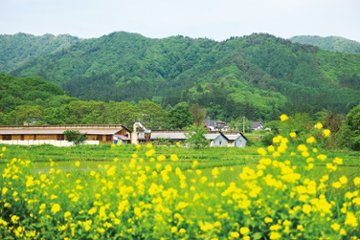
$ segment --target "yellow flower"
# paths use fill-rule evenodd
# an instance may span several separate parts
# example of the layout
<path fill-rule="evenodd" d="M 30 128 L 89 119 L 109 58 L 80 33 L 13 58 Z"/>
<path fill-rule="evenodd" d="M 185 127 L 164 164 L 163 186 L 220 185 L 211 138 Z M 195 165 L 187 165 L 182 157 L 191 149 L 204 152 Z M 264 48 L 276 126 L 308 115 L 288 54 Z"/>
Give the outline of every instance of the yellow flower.
<path fill-rule="evenodd" d="M 323 128 L 323 124 L 319 122 L 318 121 L 315 125 L 315 128 L 318 129 L 322 129 Z"/>
<path fill-rule="evenodd" d="M 270 232 L 270 239 L 272 240 L 281 239 L 281 234 L 277 232 Z"/>
<path fill-rule="evenodd" d="M 7 193 L 8 189 L 7 187 L 3 187 L 2 190 L 2 195 L 5 195 Z M 355 180 L 355 179 L 354 178 L 354 180 Z"/>
<path fill-rule="evenodd" d="M 265 156 L 267 153 L 267 151 L 263 148 L 258 148 L 257 151 L 259 155 Z"/>
<path fill-rule="evenodd" d="M 8 224 L 8 222 L 7 222 L 1 218 L 0 219 L 0 226 L 5 226 L 5 228 Z"/>
<path fill-rule="evenodd" d="M 153 149 L 148 150 L 145 154 L 147 157 L 150 157 L 154 155 L 155 154 L 155 150 Z"/>
<path fill-rule="evenodd" d="M 304 152 L 309 150 L 308 149 L 306 146 L 307 145 L 301 144 L 297 146 L 297 150 L 300 152 Z"/>
<path fill-rule="evenodd" d="M 290 132 L 290 134 L 289 134 L 291 138 L 296 138 L 297 136 L 296 132 Z"/>
<path fill-rule="evenodd" d="M 308 144 L 312 144 L 316 142 L 316 139 L 312 136 L 308 138 L 307 137 L 306 141 Z"/>
<path fill-rule="evenodd" d="M 179 160 L 177 155 L 175 154 L 171 154 L 170 159 L 172 161 L 178 161 Z"/>
<path fill-rule="evenodd" d="M 269 223 L 273 222 L 273 219 L 269 217 L 265 217 L 264 221 L 265 223 Z"/>
<path fill-rule="evenodd" d="M 344 185 L 348 182 L 348 180 L 346 176 L 343 176 L 339 178 L 339 182 Z"/>
<path fill-rule="evenodd" d="M 174 227 L 171 227 L 171 233 L 176 233 L 178 230 L 176 226 L 172 226 Z"/>
<path fill-rule="evenodd" d="M 302 225 L 298 225 L 297 228 L 298 231 L 304 231 L 304 227 Z"/>
<path fill-rule="evenodd" d="M 304 206 L 303 204 L 302 211 L 306 214 L 310 214 L 310 213 L 312 209 L 312 208 L 309 204 L 305 204 Z"/>
<path fill-rule="evenodd" d="M 231 238 L 235 238 L 236 239 L 240 237 L 240 234 L 237 232 L 230 232 L 229 234 Z"/>
<path fill-rule="evenodd" d="M 329 129 L 324 129 L 322 133 L 322 135 L 326 138 L 330 136 L 331 132 Z"/>
<path fill-rule="evenodd" d="M 289 118 L 286 114 L 283 114 L 280 116 L 280 120 L 283 122 L 287 121 Z"/>
<path fill-rule="evenodd" d="M 64 213 L 64 218 L 66 219 L 71 217 L 71 212 L 67 211 Z"/>
<path fill-rule="evenodd" d="M 4 146 L 3 148 L 2 146 L 2 152 L 5 152 L 7 149 L 8 148 Z"/>
<path fill-rule="evenodd" d="M 241 227 L 240 229 L 240 233 L 243 235 L 248 235 L 250 233 L 250 229 L 247 227 Z"/>
<path fill-rule="evenodd" d="M 92 215 L 96 213 L 97 209 L 97 207 L 92 207 L 88 212 L 89 215 Z"/>
<path fill-rule="evenodd" d="M 80 161 L 76 161 L 75 164 L 76 167 L 80 167 L 81 164 Z"/>
<path fill-rule="evenodd" d="M 147 143 L 146 146 L 146 148 L 152 148 L 153 147 L 152 143 Z"/>
<path fill-rule="evenodd" d="M 331 226 L 331 228 L 335 231 L 339 231 L 340 227 L 341 226 L 337 223 L 333 223 Z"/>
<path fill-rule="evenodd" d="M 360 186 L 360 177 L 355 177 L 353 180 L 355 186 Z"/>
<path fill-rule="evenodd" d="M 317 160 L 318 159 L 321 161 L 325 161 L 327 158 L 328 157 L 324 154 L 321 154 L 317 156 Z"/>
<path fill-rule="evenodd" d="M 158 161 L 164 161 L 166 159 L 165 155 L 159 155 L 157 158 Z"/>
<path fill-rule="evenodd" d="M 15 215 L 14 214 L 11 218 L 11 222 L 15 224 L 17 224 L 20 218 L 21 217 L 19 217 Z"/>
<path fill-rule="evenodd" d="M 52 203 L 51 209 L 51 213 L 55 214 L 61 210 L 61 206 L 59 204 L 55 203 L 53 205 Z"/>
<path fill-rule="evenodd" d="M 115 166 L 111 166 L 106 172 L 107 175 L 110 176 L 114 176 L 116 172 L 116 167 Z"/>
<path fill-rule="evenodd" d="M 343 159 L 338 157 L 335 157 L 335 159 L 333 161 L 334 164 L 342 165 L 343 163 Z"/>
<path fill-rule="evenodd" d="M 342 186 L 340 182 L 335 182 L 332 184 L 332 188 L 333 187 L 337 189 L 341 188 L 341 186 Z"/>
<path fill-rule="evenodd" d="M 353 214 L 355 213 L 349 212 L 346 213 L 345 225 L 347 225 L 351 226 L 355 228 L 358 226 L 358 221 L 355 215 Z"/>

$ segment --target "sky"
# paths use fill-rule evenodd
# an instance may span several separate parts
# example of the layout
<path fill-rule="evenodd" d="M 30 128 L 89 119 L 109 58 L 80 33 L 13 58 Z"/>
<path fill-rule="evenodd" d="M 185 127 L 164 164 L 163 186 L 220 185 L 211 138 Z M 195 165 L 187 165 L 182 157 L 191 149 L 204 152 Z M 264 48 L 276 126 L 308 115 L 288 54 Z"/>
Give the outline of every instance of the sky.
<path fill-rule="evenodd" d="M 279 37 L 287 38 L 298 35 L 340 36 L 355 40 L 360 41 L 360 0 L 0 0 L 0 34 L 11 34 L 22 32 L 37 35 L 42 35 L 46 33 L 59 34 L 68 34 L 84 38 L 98 37 L 117 31 L 135 32 L 151 38 L 161 38 L 176 35 L 182 35 L 195 38 L 204 37 L 216 40 L 224 40 L 230 37 L 248 35 L 255 32 L 260 33 L 269 33 Z"/>

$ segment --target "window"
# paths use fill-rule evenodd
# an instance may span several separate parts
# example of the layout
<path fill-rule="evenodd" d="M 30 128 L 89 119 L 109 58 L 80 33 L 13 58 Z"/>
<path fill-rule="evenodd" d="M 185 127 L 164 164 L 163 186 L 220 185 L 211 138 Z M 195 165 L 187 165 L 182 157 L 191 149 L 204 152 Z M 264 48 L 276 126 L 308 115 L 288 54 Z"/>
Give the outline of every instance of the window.
<path fill-rule="evenodd" d="M 97 139 L 98 141 L 102 141 L 103 135 L 97 135 Z"/>
<path fill-rule="evenodd" d="M 64 134 L 58 134 L 57 136 L 57 140 L 60 141 L 64 140 L 65 138 Z"/>
<path fill-rule="evenodd" d="M 11 137 L 13 136 L 9 135 L 3 135 L 3 140 L 11 140 Z"/>
<path fill-rule="evenodd" d="M 106 137 L 106 141 L 109 142 L 113 141 L 112 140 L 112 135 L 107 135 Z"/>
<path fill-rule="evenodd" d="M 24 134 L 21 134 L 20 136 L 20 140 L 23 141 L 24 141 Z"/>

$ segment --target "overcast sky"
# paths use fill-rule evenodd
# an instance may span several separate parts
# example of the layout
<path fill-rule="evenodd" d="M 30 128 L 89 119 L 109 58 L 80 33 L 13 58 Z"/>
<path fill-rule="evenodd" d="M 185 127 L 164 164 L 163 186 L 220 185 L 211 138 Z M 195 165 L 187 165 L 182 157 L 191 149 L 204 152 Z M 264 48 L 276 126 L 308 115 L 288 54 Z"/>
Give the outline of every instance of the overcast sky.
<path fill-rule="evenodd" d="M 0 0 L 0 34 L 10 34 L 21 32 L 42 35 L 46 33 L 59 34 L 65 33 L 85 38 L 101 36 L 116 31 L 125 31 L 139 33 L 148 37 L 159 38 L 175 35 L 183 35 L 193 37 L 205 37 L 217 40 L 223 40 L 233 36 L 247 35 L 256 32 L 264 32 L 286 38 L 296 35 L 342 36 L 354 40 L 360 41 L 360 0 Z"/>

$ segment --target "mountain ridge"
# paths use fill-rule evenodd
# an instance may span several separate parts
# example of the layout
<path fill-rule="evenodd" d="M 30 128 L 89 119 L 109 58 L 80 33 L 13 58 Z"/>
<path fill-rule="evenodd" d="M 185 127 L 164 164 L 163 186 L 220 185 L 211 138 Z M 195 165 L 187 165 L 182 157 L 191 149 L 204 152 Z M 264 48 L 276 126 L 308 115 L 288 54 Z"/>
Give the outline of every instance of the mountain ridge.
<path fill-rule="evenodd" d="M 324 50 L 338 52 L 350 53 L 355 54 L 360 54 L 360 42 L 342 37 L 338 36 L 328 36 L 324 37 L 313 35 L 298 35 L 300 36 L 295 36 L 289 39 L 290 40 L 294 42 L 302 44 L 306 44 L 316 46 Z"/>
<path fill-rule="evenodd" d="M 217 115 L 228 117 L 243 115 L 251 115 L 255 118 L 272 118 L 282 111 L 297 111 L 316 112 L 324 109 L 339 112 L 346 111 L 359 102 L 360 56 L 351 54 L 327 52 L 313 46 L 298 44 L 269 34 L 257 33 L 242 37 L 233 37 L 220 42 L 204 38 L 194 39 L 182 36 L 175 36 L 159 39 L 152 39 L 136 33 L 116 32 L 97 38 L 74 40 L 71 45 L 57 52 L 55 46 L 47 52 L 37 54 L 10 71 L 0 66 L 0 70 L 20 76 L 38 76 L 58 83 L 74 96 L 87 100 L 117 100 L 138 101 L 144 99 L 150 99 L 163 105 L 174 105 L 179 101 L 198 102 Z M 13 56 L 17 57 L 16 51 Z"/>

